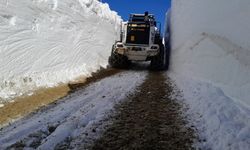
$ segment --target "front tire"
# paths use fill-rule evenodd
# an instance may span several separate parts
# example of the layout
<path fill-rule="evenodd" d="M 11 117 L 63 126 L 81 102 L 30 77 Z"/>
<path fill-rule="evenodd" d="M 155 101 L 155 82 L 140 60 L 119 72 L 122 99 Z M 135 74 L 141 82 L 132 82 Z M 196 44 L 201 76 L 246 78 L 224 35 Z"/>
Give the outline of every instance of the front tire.
<path fill-rule="evenodd" d="M 153 57 L 151 61 L 150 68 L 152 70 L 164 70 L 165 66 L 164 63 L 165 65 L 164 61 L 165 63 L 165 50 L 163 44 L 160 44 L 160 50 L 159 54 Z"/>
<path fill-rule="evenodd" d="M 128 65 L 129 67 L 130 62 L 127 57 L 122 55 L 115 52 L 114 46 L 112 47 L 111 56 L 109 58 L 109 65 L 114 68 L 128 68 Z"/>

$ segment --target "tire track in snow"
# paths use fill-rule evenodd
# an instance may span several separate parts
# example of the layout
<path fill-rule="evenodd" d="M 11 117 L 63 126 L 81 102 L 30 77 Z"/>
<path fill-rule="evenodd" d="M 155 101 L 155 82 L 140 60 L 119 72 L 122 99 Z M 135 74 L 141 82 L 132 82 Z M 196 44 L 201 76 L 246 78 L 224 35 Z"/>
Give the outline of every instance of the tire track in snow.
<path fill-rule="evenodd" d="M 187 123 L 181 115 L 181 110 L 182 106 L 171 97 L 173 93 L 173 86 L 169 78 L 166 78 L 164 73 L 156 72 L 150 72 L 143 84 L 139 86 L 136 93 L 130 96 L 119 106 L 117 106 L 117 114 L 112 118 L 113 122 L 106 130 L 100 138 L 95 141 L 93 145 L 83 145 L 79 148 L 75 149 L 89 149 L 98 150 L 107 149 L 111 150 L 124 149 L 140 149 L 144 150 L 151 149 L 194 149 L 192 145 L 195 138 L 194 129 L 187 126 Z"/>

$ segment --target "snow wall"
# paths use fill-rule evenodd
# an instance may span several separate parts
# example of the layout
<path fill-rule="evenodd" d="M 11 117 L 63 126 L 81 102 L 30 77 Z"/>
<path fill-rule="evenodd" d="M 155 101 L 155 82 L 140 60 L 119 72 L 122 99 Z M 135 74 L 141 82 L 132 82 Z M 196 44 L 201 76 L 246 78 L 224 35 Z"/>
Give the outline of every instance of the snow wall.
<path fill-rule="evenodd" d="M 250 0 L 172 0 L 171 17 L 171 44 L 172 48 L 171 55 L 170 70 L 175 73 L 190 77 L 191 78 L 209 82 L 222 89 L 226 95 L 241 103 L 246 104 L 250 107 L 250 41 L 249 43 L 250 35 Z"/>
<path fill-rule="evenodd" d="M 116 13 L 110 10 L 108 4 L 101 3 L 96 0 L 25 0 L 18 1 L 16 0 L 1 0 L 0 3 L 0 103 L 7 99 L 29 92 L 40 87 L 51 87 L 61 83 L 66 83 L 81 76 L 89 76 L 91 72 L 98 70 L 101 66 L 105 68 L 113 42 L 118 38 L 119 26 L 121 19 Z"/>
<path fill-rule="evenodd" d="M 165 46 L 167 46 L 168 49 L 170 47 L 168 47 L 170 43 L 170 27 L 171 23 L 170 25 L 171 13 L 171 9 L 169 9 L 166 13 L 165 20 L 164 33 L 163 37 L 164 35 L 164 42 Z"/>

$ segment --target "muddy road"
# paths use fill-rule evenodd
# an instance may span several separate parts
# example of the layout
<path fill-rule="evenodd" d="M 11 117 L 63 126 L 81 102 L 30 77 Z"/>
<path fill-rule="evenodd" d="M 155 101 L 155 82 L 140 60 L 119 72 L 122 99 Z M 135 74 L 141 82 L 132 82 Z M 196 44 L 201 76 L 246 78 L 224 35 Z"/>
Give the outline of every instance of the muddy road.
<path fill-rule="evenodd" d="M 143 84 L 138 87 L 137 92 L 133 95 L 129 96 L 125 102 L 116 107 L 118 114 L 113 117 L 113 123 L 93 145 L 90 149 L 115 149 L 113 150 L 120 149 L 167 149 L 191 149 L 192 147 L 193 139 L 195 138 L 194 134 L 194 130 L 186 126 L 186 122 L 181 117 L 181 105 L 175 101 L 170 98 L 172 91 L 172 87 L 169 78 L 167 78 L 163 72 L 150 72 L 147 77 Z"/>
<path fill-rule="evenodd" d="M 0 130 L 0 149 L 64 149 L 91 149 L 95 150 L 104 149 L 192 149 L 193 142 L 196 137 L 194 129 L 188 127 L 182 114 L 182 105 L 180 104 L 171 97 L 173 90 L 173 85 L 165 72 L 151 72 L 143 65 L 129 70 L 107 70 L 96 74 L 84 84 L 70 85 L 71 91 L 68 96 L 61 99 L 54 103 L 40 109 Z"/>

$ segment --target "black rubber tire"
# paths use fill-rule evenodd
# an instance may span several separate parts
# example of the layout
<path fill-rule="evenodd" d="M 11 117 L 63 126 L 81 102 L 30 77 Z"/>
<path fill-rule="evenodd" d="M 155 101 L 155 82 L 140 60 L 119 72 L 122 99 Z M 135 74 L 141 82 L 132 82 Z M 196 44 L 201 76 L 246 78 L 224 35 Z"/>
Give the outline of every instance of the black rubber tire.
<path fill-rule="evenodd" d="M 169 69 L 170 55 L 170 48 L 169 47 L 165 47 L 165 70 L 168 70 Z"/>
<path fill-rule="evenodd" d="M 127 57 L 122 55 L 115 52 L 114 51 L 114 45 L 111 52 L 111 56 L 109 58 L 109 65 L 114 68 L 128 68 L 130 64 L 130 62 Z"/>
<path fill-rule="evenodd" d="M 171 41 L 167 40 L 165 42 L 165 70 L 168 70 L 169 68 L 170 61 L 171 51 L 171 47 L 170 42 Z"/>
<path fill-rule="evenodd" d="M 150 68 L 152 70 L 160 70 L 158 71 L 163 70 L 165 69 L 165 51 L 164 46 L 163 44 L 159 44 L 160 48 L 160 51 L 158 55 L 153 57 L 151 61 Z"/>

